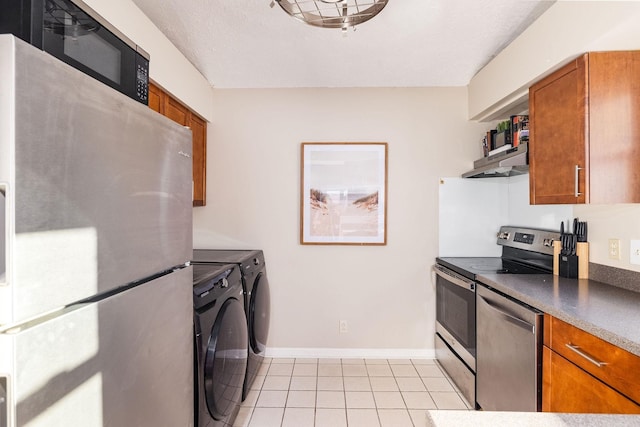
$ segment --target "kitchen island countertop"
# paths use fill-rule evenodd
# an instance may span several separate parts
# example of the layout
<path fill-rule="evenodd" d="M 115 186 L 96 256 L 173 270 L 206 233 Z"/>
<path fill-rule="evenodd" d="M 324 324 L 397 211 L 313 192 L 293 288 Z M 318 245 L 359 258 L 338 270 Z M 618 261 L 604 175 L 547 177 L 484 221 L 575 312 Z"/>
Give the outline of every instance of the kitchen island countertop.
<path fill-rule="evenodd" d="M 569 414 L 526 412 L 503 412 L 481 411 L 441 410 L 428 410 L 426 414 L 426 426 L 433 427 L 454 427 L 463 426 L 486 427 L 504 426 L 515 427 L 580 427 L 584 426 L 597 427 L 625 427 L 640 426 L 640 416 L 628 415 L 594 414 Z"/>
<path fill-rule="evenodd" d="M 529 305 L 588 332 L 640 357 L 640 293 L 587 279 L 569 279 L 549 274 L 531 275 L 503 274 L 483 274 L 478 276 L 478 281 Z"/>

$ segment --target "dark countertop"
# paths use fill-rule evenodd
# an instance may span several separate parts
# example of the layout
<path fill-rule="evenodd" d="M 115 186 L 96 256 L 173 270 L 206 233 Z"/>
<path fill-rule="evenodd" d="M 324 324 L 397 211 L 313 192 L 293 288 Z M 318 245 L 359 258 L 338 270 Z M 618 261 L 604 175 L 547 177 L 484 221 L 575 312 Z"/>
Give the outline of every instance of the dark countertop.
<path fill-rule="evenodd" d="M 478 276 L 478 281 L 531 306 L 573 325 L 640 357 L 640 297 L 640 293 L 586 279 L 570 279 L 546 274 L 538 275 L 495 274 L 487 273 Z"/>

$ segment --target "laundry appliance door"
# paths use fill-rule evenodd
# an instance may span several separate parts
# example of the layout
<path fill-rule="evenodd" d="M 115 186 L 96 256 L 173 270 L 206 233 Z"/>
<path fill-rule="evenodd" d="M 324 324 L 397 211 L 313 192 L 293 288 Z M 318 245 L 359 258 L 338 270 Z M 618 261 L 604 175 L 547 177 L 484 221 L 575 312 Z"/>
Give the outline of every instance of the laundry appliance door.
<path fill-rule="evenodd" d="M 222 305 L 211 330 L 204 359 L 204 379 L 206 404 L 210 414 L 216 420 L 224 420 L 232 416 L 234 411 L 237 411 L 242 400 L 242 393 L 246 370 L 248 352 L 247 348 L 248 336 L 245 313 L 242 301 L 235 298 L 229 298 Z"/>

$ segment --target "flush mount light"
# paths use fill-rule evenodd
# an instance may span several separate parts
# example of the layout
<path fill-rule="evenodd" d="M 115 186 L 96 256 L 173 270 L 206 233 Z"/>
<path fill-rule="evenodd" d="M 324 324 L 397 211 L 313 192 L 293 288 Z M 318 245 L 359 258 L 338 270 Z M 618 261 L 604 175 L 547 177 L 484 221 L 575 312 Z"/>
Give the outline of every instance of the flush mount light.
<path fill-rule="evenodd" d="M 310 25 L 326 28 L 341 28 L 344 32 L 349 27 L 353 27 L 367 21 L 377 15 L 387 4 L 389 0 L 275 0 L 276 3 L 291 16 Z M 270 7 L 274 6 L 273 0 Z"/>

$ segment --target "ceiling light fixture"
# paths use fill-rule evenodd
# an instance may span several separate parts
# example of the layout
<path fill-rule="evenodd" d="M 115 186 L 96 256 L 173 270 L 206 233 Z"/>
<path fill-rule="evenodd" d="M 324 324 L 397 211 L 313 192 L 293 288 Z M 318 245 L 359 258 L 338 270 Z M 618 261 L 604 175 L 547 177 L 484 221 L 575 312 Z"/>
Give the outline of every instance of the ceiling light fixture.
<path fill-rule="evenodd" d="M 377 15 L 387 4 L 389 0 L 272 0 L 270 6 L 273 7 L 275 2 L 291 16 L 310 25 L 325 28 L 340 28 L 345 31 L 349 28 L 367 21 Z"/>

